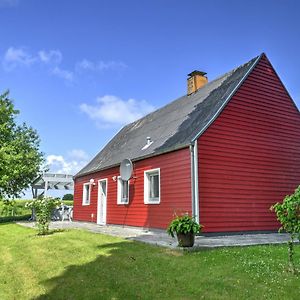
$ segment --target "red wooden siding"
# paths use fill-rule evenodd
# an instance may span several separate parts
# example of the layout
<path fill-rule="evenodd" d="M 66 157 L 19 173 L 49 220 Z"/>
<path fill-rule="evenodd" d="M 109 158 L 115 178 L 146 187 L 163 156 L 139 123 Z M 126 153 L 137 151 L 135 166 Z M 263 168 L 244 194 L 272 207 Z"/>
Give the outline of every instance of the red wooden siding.
<path fill-rule="evenodd" d="M 113 168 L 76 179 L 75 183 L 74 200 L 74 220 L 97 222 L 97 216 L 98 180 L 108 178 L 107 189 L 107 224 L 115 224 L 156 228 L 165 228 L 172 218 L 174 213 L 191 212 L 191 181 L 190 156 L 189 149 L 185 148 L 177 151 L 135 162 L 134 165 L 134 175 L 135 179 L 131 179 L 129 191 L 130 197 L 128 205 L 117 205 L 117 182 L 111 178 L 119 175 L 119 168 Z M 160 168 L 161 196 L 159 204 L 144 205 L 144 171 L 155 168 Z M 92 177 L 97 184 L 92 188 L 91 197 L 91 203 L 87 206 L 82 206 L 83 183 L 88 182 Z"/>
<path fill-rule="evenodd" d="M 272 204 L 282 200 L 284 196 L 291 193 L 300 183 L 300 115 L 265 56 L 264 56 L 215 121 L 198 140 L 199 184 L 200 221 L 205 227 L 206 232 L 238 231 L 255 230 L 273 230 L 279 228 L 274 214 L 269 209 Z"/>

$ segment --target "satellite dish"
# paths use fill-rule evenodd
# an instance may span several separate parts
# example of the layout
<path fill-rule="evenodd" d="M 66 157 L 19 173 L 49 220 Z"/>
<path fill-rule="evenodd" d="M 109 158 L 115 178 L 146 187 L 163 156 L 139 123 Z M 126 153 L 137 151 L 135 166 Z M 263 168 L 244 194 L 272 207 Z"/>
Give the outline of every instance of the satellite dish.
<path fill-rule="evenodd" d="M 120 175 L 122 180 L 127 181 L 131 178 L 132 173 L 133 169 L 133 165 L 130 159 L 125 159 L 121 162 L 120 169 Z"/>

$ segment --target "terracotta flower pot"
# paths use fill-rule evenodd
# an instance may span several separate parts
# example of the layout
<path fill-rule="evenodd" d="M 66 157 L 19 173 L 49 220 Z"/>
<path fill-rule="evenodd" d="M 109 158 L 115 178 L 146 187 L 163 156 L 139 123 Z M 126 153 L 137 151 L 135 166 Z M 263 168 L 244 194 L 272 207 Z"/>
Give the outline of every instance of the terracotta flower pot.
<path fill-rule="evenodd" d="M 188 234 L 182 233 L 177 233 L 178 245 L 178 246 L 183 247 L 192 247 L 194 245 L 195 235 L 194 233 L 186 233 Z"/>

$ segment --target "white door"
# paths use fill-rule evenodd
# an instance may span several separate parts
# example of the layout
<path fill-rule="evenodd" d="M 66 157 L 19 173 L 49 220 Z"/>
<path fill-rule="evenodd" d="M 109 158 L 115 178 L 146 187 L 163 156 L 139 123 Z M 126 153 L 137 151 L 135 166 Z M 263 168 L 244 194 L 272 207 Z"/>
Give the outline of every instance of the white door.
<path fill-rule="evenodd" d="M 97 224 L 105 225 L 106 223 L 106 214 L 107 196 L 107 179 L 103 179 L 98 181 L 98 196 L 97 215 Z"/>

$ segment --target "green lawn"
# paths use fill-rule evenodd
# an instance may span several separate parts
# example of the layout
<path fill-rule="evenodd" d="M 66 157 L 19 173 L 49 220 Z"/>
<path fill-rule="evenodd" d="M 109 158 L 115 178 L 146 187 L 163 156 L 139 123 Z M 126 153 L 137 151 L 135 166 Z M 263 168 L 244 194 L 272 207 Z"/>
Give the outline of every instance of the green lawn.
<path fill-rule="evenodd" d="M 0 299 L 156 299 L 290 299 L 299 299 L 300 291 L 300 277 L 293 276 L 285 271 L 286 259 L 286 246 L 261 246 L 238 248 L 226 248 L 185 254 L 122 239 L 78 230 L 59 232 L 43 237 L 36 235 L 36 231 L 13 224 L 0 224 Z M 300 267 L 300 247 L 296 246 L 296 258 L 298 267 Z"/>

